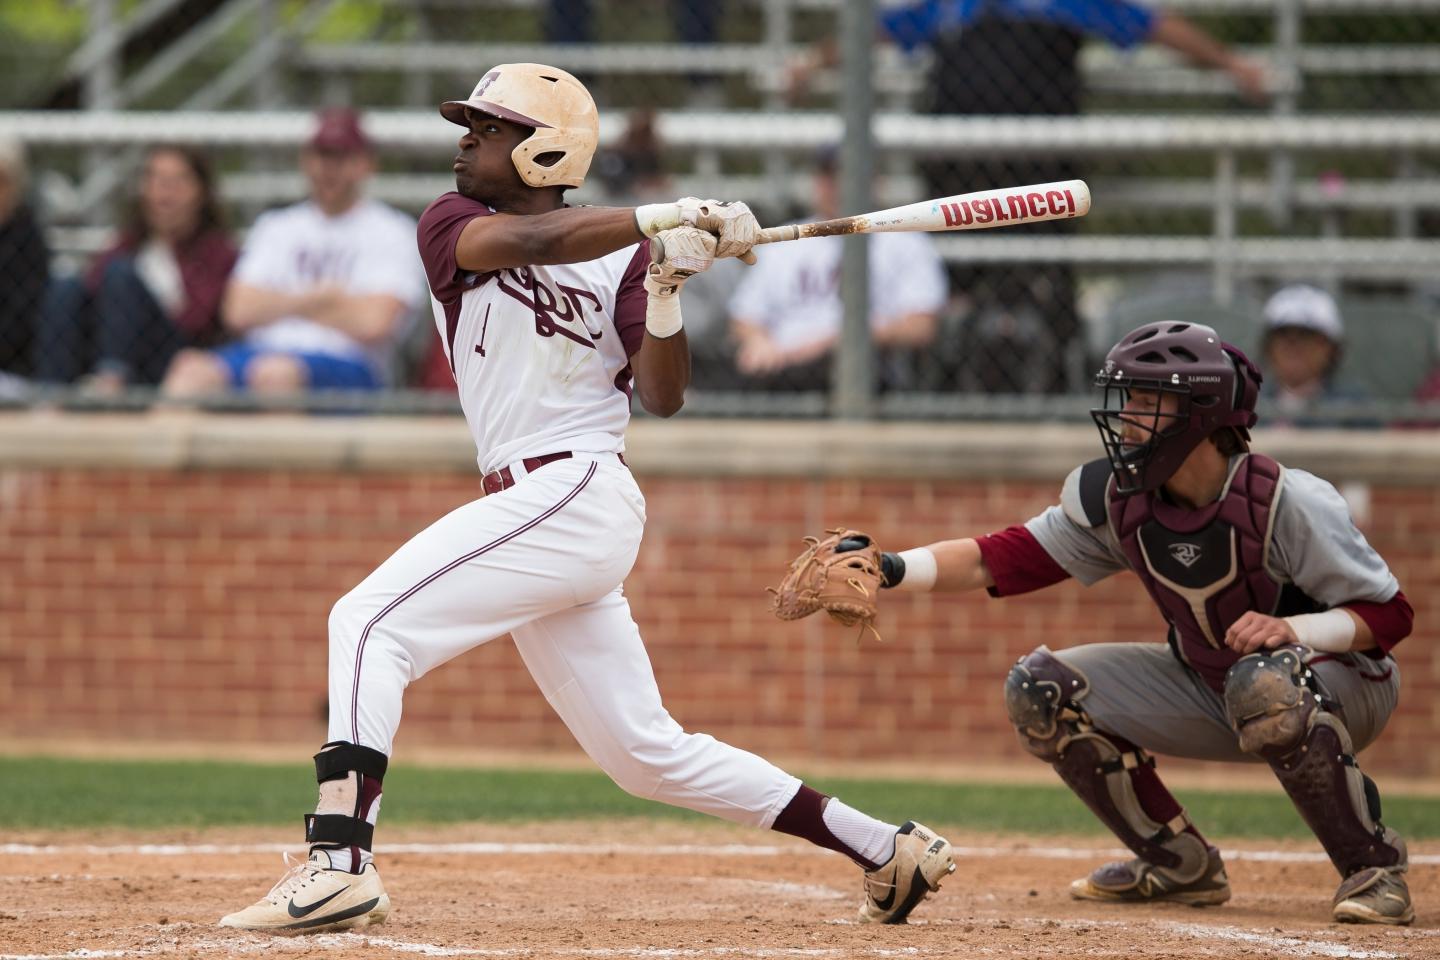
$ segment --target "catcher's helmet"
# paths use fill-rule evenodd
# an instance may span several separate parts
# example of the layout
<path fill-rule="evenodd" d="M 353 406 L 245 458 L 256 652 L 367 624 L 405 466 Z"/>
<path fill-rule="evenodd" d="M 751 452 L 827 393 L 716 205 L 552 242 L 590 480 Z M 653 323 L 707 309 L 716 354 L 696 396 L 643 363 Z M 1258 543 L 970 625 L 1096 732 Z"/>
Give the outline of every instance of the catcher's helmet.
<path fill-rule="evenodd" d="M 1191 451 L 1218 429 L 1233 428 L 1248 442 L 1248 430 L 1256 421 L 1255 406 L 1262 375 L 1240 349 L 1222 342 L 1214 329 L 1196 323 L 1160 322 L 1144 325 L 1124 337 L 1108 353 L 1102 369 L 1096 374 L 1095 385 L 1104 389 L 1102 407 L 1090 411 L 1100 433 L 1121 495 L 1157 489 L 1177 470 Z M 1150 390 L 1178 396 L 1174 413 L 1124 411 L 1133 389 Z M 1142 442 L 1126 441 L 1121 434 L 1126 424 L 1147 430 L 1150 436 Z"/>
<path fill-rule="evenodd" d="M 511 158 L 523 181 L 531 187 L 562 186 L 579 187 L 583 182 L 598 143 L 598 111 L 592 96 L 581 82 L 566 71 L 539 63 L 499 64 L 484 75 L 467 100 L 442 102 L 439 112 L 449 121 L 469 127 L 465 113 L 466 107 L 535 129 L 533 133 L 516 147 Z"/>

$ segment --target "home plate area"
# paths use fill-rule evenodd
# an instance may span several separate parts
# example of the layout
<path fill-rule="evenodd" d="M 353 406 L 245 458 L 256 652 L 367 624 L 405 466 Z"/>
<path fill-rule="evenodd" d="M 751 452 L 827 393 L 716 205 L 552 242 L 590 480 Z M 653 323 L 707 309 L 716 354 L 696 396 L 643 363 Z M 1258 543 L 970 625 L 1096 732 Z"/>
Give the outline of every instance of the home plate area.
<path fill-rule="evenodd" d="M 214 925 L 220 916 L 260 898 L 283 871 L 284 836 L 273 830 L 205 830 L 167 836 L 118 832 L 27 834 L 0 843 L 0 960 L 274 955 L 278 957 L 681 958 L 1016 957 L 1216 958 L 1249 957 L 1423 958 L 1440 956 L 1440 855 L 1423 847 L 1413 851 L 1410 878 L 1418 919 L 1411 928 L 1356 927 L 1329 922 L 1329 904 L 1337 879 L 1316 848 L 1300 842 L 1224 844 L 1235 899 L 1220 908 L 1073 902 L 1067 894 L 1068 881 L 1122 853 L 1093 838 L 953 835 L 959 868 L 905 926 L 874 928 L 852 922 L 861 894 L 859 873 L 844 859 L 785 837 L 717 825 L 643 821 L 599 821 L 556 824 L 387 829 L 377 853 L 394 908 L 386 924 L 348 933 L 282 937 L 228 931 Z"/>

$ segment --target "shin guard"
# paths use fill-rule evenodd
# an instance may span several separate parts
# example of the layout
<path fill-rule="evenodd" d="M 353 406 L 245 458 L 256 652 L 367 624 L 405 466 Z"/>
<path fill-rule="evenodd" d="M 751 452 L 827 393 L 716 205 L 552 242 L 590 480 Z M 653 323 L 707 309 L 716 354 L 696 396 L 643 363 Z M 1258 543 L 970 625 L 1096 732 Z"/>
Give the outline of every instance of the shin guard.
<path fill-rule="evenodd" d="M 1201 878 L 1208 865 L 1208 851 L 1203 839 L 1188 830 L 1189 819 L 1167 791 L 1162 796 L 1176 812 L 1166 823 L 1155 820 L 1147 812 L 1136 791 L 1136 776 L 1154 765 L 1147 753 L 1120 738 L 1095 729 L 1081 706 L 1090 684 L 1081 672 L 1063 662 L 1042 646 L 1012 666 L 1005 688 L 1007 711 L 1027 751 L 1052 764 L 1061 778 L 1108 828 L 1137 856 L 1165 871 L 1166 877 L 1181 885 Z M 1152 794 L 1165 790 L 1157 779 L 1147 785 Z"/>
<path fill-rule="evenodd" d="M 1266 760 L 1307 825 L 1311 828 L 1343 878 L 1370 867 L 1403 868 L 1408 861 L 1404 839 L 1381 823 L 1379 795 L 1374 783 L 1356 766 L 1351 739 L 1341 718 L 1329 709 L 1313 676 L 1295 650 L 1284 649 L 1247 655 L 1228 670 L 1225 687 L 1225 707 L 1231 723 L 1239 735 L 1241 748 Z"/>

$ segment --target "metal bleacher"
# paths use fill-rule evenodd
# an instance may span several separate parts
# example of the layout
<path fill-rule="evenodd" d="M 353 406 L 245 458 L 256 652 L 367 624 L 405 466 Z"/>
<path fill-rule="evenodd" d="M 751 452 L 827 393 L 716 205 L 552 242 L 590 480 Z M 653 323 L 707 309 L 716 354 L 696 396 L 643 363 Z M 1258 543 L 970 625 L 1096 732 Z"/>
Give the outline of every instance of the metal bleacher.
<path fill-rule="evenodd" d="M 884 176 L 877 185 L 878 206 L 908 203 L 926 194 L 914 163 L 925 157 L 1063 152 L 1082 159 L 1095 196 L 1095 211 L 1074 236 L 945 235 L 937 243 L 946 259 L 1016 263 L 1063 261 L 1126 278 L 1173 270 L 1204 278 L 1203 309 L 1241 311 L 1254 283 L 1306 279 L 1338 287 L 1348 281 L 1376 285 L 1380 293 L 1355 305 L 1413 356 L 1428 356 L 1434 335 L 1414 293 L 1437 280 L 1440 244 L 1429 232 L 1440 219 L 1440 105 L 1427 93 L 1440 79 L 1440 29 L 1404 41 L 1307 42 L 1307 22 L 1392 14 L 1440 23 L 1440 0 L 1157 0 L 1157 6 L 1201 17 L 1246 17 L 1255 37 L 1238 48 L 1267 64 L 1274 98 L 1265 108 L 1241 105 L 1222 76 L 1186 67 L 1160 49 L 1122 52 L 1091 44 L 1080 61 L 1093 106 L 1081 118 L 934 117 L 913 112 L 927 63 L 885 47 L 876 53 L 874 138 Z M 387 6 L 389 30 L 335 41 L 318 29 L 339 0 L 285 6 L 280 0 L 223 0 L 148 61 L 120 68 L 124 38 L 185 5 L 184 0 L 141 0 L 109 43 L 92 40 L 72 56 L 70 73 L 88 110 L 0 111 L 0 134 L 25 141 L 47 174 L 39 179 L 57 248 L 77 256 L 97 247 L 107 234 L 109 207 L 126 166 L 113 162 L 158 139 L 206 143 L 226 158 L 223 192 L 240 212 L 254 212 L 303 194 L 292 160 L 318 102 L 352 102 L 364 106 L 385 162 L 372 192 L 412 211 L 451 186 L 439 163 L 456 135 L 435 113 L 434 101 L 469 89 L 482 65 L 515 60 L 543 60 L 600 80 L 602 151 L 620 143 L 630 109 L 653 107 L 674 193 L 741 197 L 772 218 L 787 217 L 810 205 L 812 153 L 844 135 L 834 104 L 839 77 L 823 75 L 800 107 L 785 102 L 782 66 L 836 18 L 843 0 L 726 0 L 731 23 L 722 42 L 706 46 L 670 43 L 663 26 L 639 40 L 558 46 L 535 41 L 541 0 L 407 0 Z M 1330 97 L 1317 107 L 1306 92 L 1379 77 L 1411 84 L 1418 96 L 1378 113 L 1370 102 Z M 482 10 L 531 25 L 483 43 L 445 28 L 449 18 Z M 687 100 L 683 78 L 714 77 L 724 95 Z M 604 189 L 588 184 L 574 196 L 580 202 L 606 202 Z M 214 63 L 177 94 L 173 77 Z M 117 16 L 113 0 L 91 0 L 92 5 Z M 252 40 L 234 51 L 234 36 L 248 32 Z M 1351 353 L 1358 366 L 1372 341 Z M 112 162 L 73 162 L 87 153 Z M 215 61 L 225 37 L 232 55 Z"/>
<path fill-rule="evenodd" d="M 1116 264 L 1210 264 L 1221 296 L 1236 276 L 1293 260 L 1303 267 L 1413 278 L 1435 254 L 1424 245 L 1399 252 L 1385 241 L 1414 238 L 1419 215 L 1440 208 L 1440 187 L 1426 168 L 1440 143 L 1440 114 L 1412 108 L 1392 116 L 1302 113 L 1294 95 L 1317 78 L 1385 73 L 1440 77 L 1440 45 L 1304 44 L 1296 26 L 1306 16 L 1372 13 L 1440 14 L 1440 0 L 1169 0 L 1158 5 L 1194 14 L 1247 16 L 1270 33 L 1271 42 L 1243 48 L 1268 64 L 1277 96 L 1270 110 L 1239 112 L 1222 78 L 1180 66 L 1162 50 L 1122 53 L 1094 44 L 1082 57 L 1087 83 L 1095 92 L 1145 93 L 1153 109 L 1192 94 L 1186 113 L 1117 113 L 1020 121 L 926 117 L 909 112 L 925 64 L 886 47 L 879 52 L 875 78 L 884 106 L 874 125 L 887 176 L 879 185 L 880 203 L 903 203 L 924 194 L 909 161 L 924 155 L 973 151 L 1067 150 L 1093 160 L 1097 209 L 1143 220 L 1168 211 L 1208 214 L 1210 229 L 1170 237 L 1145 224 L 1133 235 L 1119 216 L 1105 221 L 1103 244 L 1094 237 L 1043 252 L 1080 262 Z M 371 121 L 385 149 L 412 157 L 440 149 L 453 135 L 433 115 L 435 92 L 468 86 L 479 63 L 542 59 L 585 74 L 640 80 L 622 89 L 653 91 L 660 102 L 677 73 L 731 78 L 740 84 L 728 111 L 667 105 L 656 119 L 679 193 L 741 196 L 767 211 L 788 212 L 808 204 L 808 152 L 841 136 L 840 120 L 830 112 L 786 108 L 779 87 L 784 60 L 803 47 L 797 26 L 805 16 L 835 15 L 841 0 L 730 0 L 730 13 L 757 21 L 746 41 L 705 45 L 600 42 L 579 46 L 513 42 L 457 42 L 435 27 L 460 7 L 535 13 L 538 0 L 406 0 L 423 41 L 384 39 L 327 43 L 314 32 L 335 1 L 305 4 L 298 15 L 285 21 L 275 0 L 227 0 L 154 57 L 90 96 L 105 114 L 61 112 L 0 113 L 0 135 L 17 136 L 38 150 L 96 143 L 120 148 L 176 137 L 253 151 L 294 147 L 304 135 L 305 113 L 285 109 L 279 76 L 338 101 L 352 98 L 356 77 L 401 74 L 428 82 L 394 84 L 403 99 L 423 95 L 421 102 L 387 104 Z M 115 188 L 115 163 L 104 169 L 52 174 L 43 181 L 52 218 L 65 227 L 60 246 L 86 245 L 90 215 Z M 1326 237 L 1322 224 L 1308 236 L 1276 233 L 1242 238 L 1238 221 L 1254 210 L 1282 228 L 1298 214 L 1334 218 L 1348 211 L 1384 214 L 1391 228 L 1361 237 Z M 249 29 L 256 41 L 162 112 L 142 112 L 168 75 L 200 60 L 225 32 Z M 226 196 L 249 211 L 298 196 L 299 178 L 284 164 L 248 164 L 225 178 Z M 374 184 L 377 196 L 414 209 L 445 187 L 448 177 L 425 173 L 423 164 L 390 163 Z M 1339 155 L 1366 157 L 1366 175 L 1324 182 L 1305 172 L 1306 162 Z M 1210 158 L 1208 175 L 1177 177 L 1157 169 L 1165 158 L 1196 153 Z M 72 74 L 106 73 L 104 44 L 89 42 L 72 57 Z M 183 4 L 179 0 L 147 0 L 130 14 L 131 33 Z M 627 107 L 645 102 L 634 94 L 607 111 L 601 143 L 616 142 Z M 946 254 L 972 256 L 968 238 L 954 237 Z M 1007 247 L 987 237 L 986 252 Z"/>

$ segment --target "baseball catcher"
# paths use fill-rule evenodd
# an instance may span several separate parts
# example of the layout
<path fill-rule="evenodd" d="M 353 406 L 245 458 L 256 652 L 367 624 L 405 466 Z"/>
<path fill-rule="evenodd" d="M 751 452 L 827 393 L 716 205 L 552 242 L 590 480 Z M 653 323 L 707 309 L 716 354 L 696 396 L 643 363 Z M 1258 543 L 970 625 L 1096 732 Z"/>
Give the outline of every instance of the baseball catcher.
<path fill-rule="evenodd" d="M 1101 866 L 1069 888 L 1076 899 L 1122 902 L 1172 901 L 1196 905 L 1224 904 L 1232 895 L 1222 859 L 1158 777 L 1152 753 L 1218 761 L 1267 763 L 1341 876 L 1330 910 L 1338 922 L 1411 924 L 1405 841 L 1383 823 L 1379 788 L 1357 765 L 1356 754 L 1377 739 L 1397 704 L 1400 672 L 1389 651 L 1411 632 L 1413 612 L 1390 569 L 1353 524 L 1345 502 L 1329 482 L 1249 450 L 1261 375 L 1247 357 L 1203 324 L 1161 322 L 1133 330 L 1109 352 L 1095 382 L 1105 397 L 1093 414 L 1106 455 L 1071 472 L 1056 504 L 1025 523 L 984 536 L 880 555 L 881 586 L 899 590 L 987 590 L 996 597 L 1026 593 L 1074 576 L 1087 585 L 1127 569 L 1135 575 L 1169 627 L 1166 642 L 1039 646 L 1012 666 L 1004 684 L 1006 709 L 1024 749 L 1047 763 L 1135 856 Z M 820 594 L 796 591 L 801 606 L 823 607 Z M 856 548 L 870 562 L 875 546 L 865 537 Z"/>

